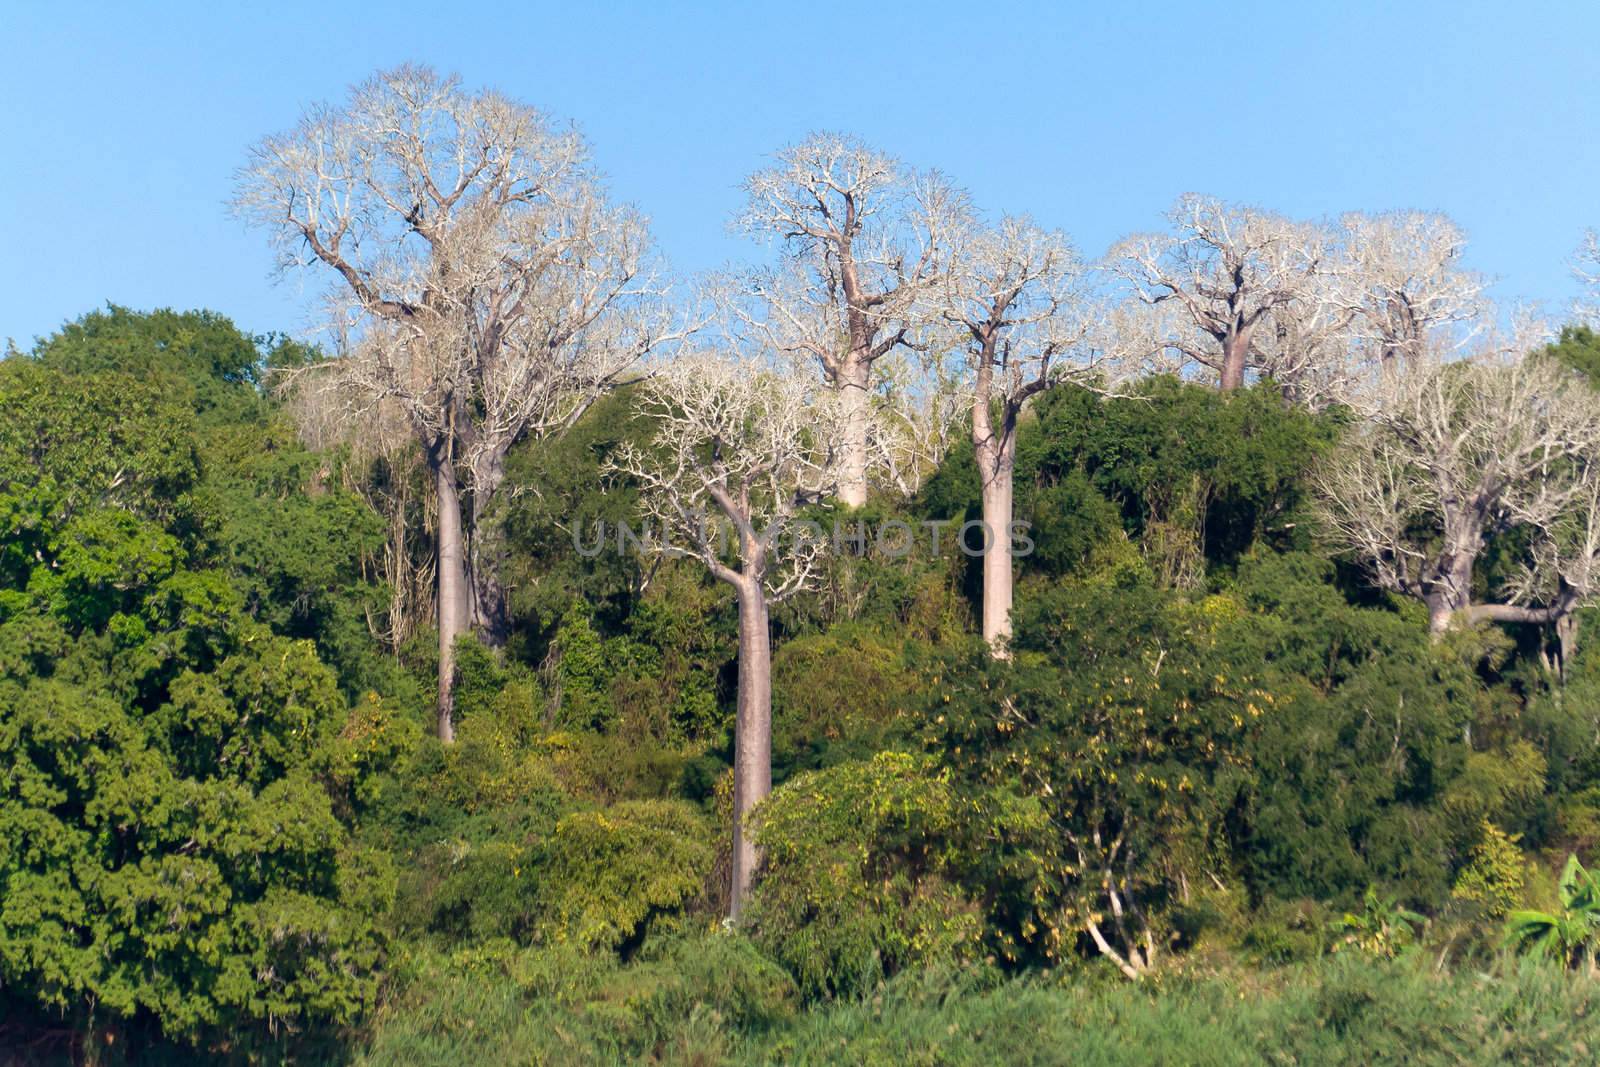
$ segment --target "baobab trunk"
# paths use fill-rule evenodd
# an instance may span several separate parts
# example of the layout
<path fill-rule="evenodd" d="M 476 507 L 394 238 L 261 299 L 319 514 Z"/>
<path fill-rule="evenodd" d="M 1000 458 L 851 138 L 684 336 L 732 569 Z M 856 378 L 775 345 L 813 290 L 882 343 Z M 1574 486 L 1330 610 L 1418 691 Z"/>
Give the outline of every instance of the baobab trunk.
<path fill-rule="evenodd" d="M 453 742 L 454 647 L 457 638 L 467 628 L 470 592 L 467 577 L 459 485 L 449 460 L 435 460 L 432 464 L 435 472 L 438 551 L 438 592 L 437 601 L 439 645 L 437 727 L 439 738 L 446 743 Z"/>
<path fill-rule="evenodd" d="M 840 465 L 838 477 L 838 499 L 844 505 L 858 509 L 867 503 L 867 484 L 869 425 L 868 395 L 870 368 L 868 361 L 852 356 L 847 358 L 836 377 L 835 384 L 843 410 L 843 421 L 840 444 Z"/>
<path fill-rule="evenodd" d="M 487 456 L 475 472 L 471 504 L 471 524 L 467 538 L 467 570 L 470 598 L 470 624 L 486 645 L 497 648 L 503 646 L 509 638 L 510 625 L 504 584 L 501 578 L 501 566 L 503 559 L 503 534 L 494 527 L 489 512 L 490 506 L 504 478 L 504 454 L 497 451 Z"/>
<path fill-rule="evenodd" d="M 1241 332 L 1223 341 L 1223 356 L 1220 374 L 1220 390 L 1224 392 L 1234 391 L 1242 387 L 1244 383 L 1247 356 L 1249 347 L 1248 334 Z"/>
<path fill-rule="evenodd" d="M 734 745 L 734 785 L 730 916 L 737 921 L 746 901 L 760 857 L 754 841 L 747 833 L 746 820 L 751 810 L 771 793 L 771 662 L 767 604 L 759 578 L 746 576 L 738 585 L 739 639 L 738 690 Z"/>
<path fill-rule="evenodd" d="M 982 558 L 982 636 L 997 658 L 1006 658 L 1011 632 L 1011 614 L 1013 603 L 1013 563 L 1010 551 L 1010 530 L 1013 514 L 1013 478 L 1015 438 L 1009 437 L 997 446 L 992 440 L 977 442 L 977 459 L 980 473 L 984 550 Z"/>
<path fill-rule="evenodd" d="M 1471 607 L 1471 577 L 1475 556 L 1462 552 L 1444 563 L 1437 578 L 1423 595 L 1429 611 L 1429 634 L 1436 641 L 1453 626 L 1459 614 Z"/>

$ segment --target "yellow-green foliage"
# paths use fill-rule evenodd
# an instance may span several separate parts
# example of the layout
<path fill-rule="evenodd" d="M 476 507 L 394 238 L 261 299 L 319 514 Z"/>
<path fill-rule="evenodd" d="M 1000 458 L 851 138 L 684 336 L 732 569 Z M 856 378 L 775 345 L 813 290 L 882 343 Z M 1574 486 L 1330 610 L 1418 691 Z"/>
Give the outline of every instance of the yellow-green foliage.
<path fill-rule="evenodd" d="M 544 940 L 614 948 L 645 934 L 646 927 L 679 920 L 686 906 L 703 894 L 713 865 L 715 833 L 695 807 L 680 801 L 626 801 L 607 809 L 572 813 L 560 819 L 546 848 L 546 857 L 538 874 L 540 932 Z"/>
<path fill-rule="evenodd" d="M 1463 771 L 1444 798 L 1444 809 L 1452 818 L 1465 822 L 1468 835 L 1486 820 L 1501 823 L 1525 815 L 1544 790 L 1547 776 L 1547 763 L 1542 753 L 1526 740 L 1516 739 L 1506 745 L 1504 751 L 1471 752 L 1466 756 Z"/>
<path fill-rule="evenodd" d="M 977 949 L 980 926 L 979 910 L 945 877 L 949 859 L 941 850 L 955 819 L 955 799 L 947 777 L 932 760 L 901 753 L 881 753 L 869 761 L 849 763 L 800 776 L 782 787 L 754 816 L 756 839 L 765 851 L 764 867 L 749 915 L 756 940 L 790 970 L 808 996 L 859 992 L 906 967 L 970 957 Z"/>
<path fill-rule="evenodd" d="M 776 763 L 808 768 L 837 761 L 840 756 L 863 758 L 873 753 L 872 743 L 883 739 L 886 728 L 904 714 L 913 696 L 913 681 L 904 663 L 899 643 L 864 625 L 844 624 L 824 633 L 801 636 L 782 645 L 774 656 L 773 671 L 774 750 Z"/>
<path fill-rule="evenodd" d="M 1452 894 L 1455 898 L 1479 904 L 1488 917 L 1502 918 L 1519 902 L 1525 883 L 1525 867 L 1522 855 L 1513 837 L 1509 836 L 1486 819 L 1482 824 L 1482 838 L 1470 853 L 1468 863 L 1457 878 Z"/>

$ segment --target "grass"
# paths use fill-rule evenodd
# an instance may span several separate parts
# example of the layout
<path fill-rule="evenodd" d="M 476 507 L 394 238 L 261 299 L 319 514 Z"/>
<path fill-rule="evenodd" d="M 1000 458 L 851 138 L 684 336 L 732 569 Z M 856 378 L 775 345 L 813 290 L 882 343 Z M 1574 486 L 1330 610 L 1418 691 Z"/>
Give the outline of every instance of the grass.
<path fill-rule="evenodd" d="M 1422 956 L 1388 963 L 1347 955 L 1290 967 L 1173 977 L 1142 987 L 1093 977 L 1004 979 L 984 971 L 902 976 L 861 1001 L 802 1005 L 785 976 L 739 938 L 715 936 L 679 941 L 627 966 L 568 953 L 504 949 L 465 956 L 419 958 L 378 1017 L 356 1061 L 364 1065 L 661 1063 L 666 1064 L 858 1064 L 890 1067 L 1024 1065 L 1469 1064 L 1592 1062 L 1600 1055 L 1600 985 L 1552 968 L 1507 961 L 1490 972 L 1436 973 Z"/>

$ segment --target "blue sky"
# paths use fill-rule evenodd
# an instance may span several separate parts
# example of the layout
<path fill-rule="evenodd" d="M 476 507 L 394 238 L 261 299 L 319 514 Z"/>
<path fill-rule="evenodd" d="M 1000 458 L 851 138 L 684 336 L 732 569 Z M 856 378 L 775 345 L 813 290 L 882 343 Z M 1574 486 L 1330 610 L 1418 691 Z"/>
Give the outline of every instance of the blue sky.
<path fill-rule="evenodd" d="M 1470 265 L 1500 278 L 1496 295 L 1565 305 L 1575 292 L 1567 264 L 1585 226 L 1600 226 L 1600 7 L 1590 0 L 1520 2 L 1195 3 L 635 4 L 339 4 L 35 3 L 8 0 L 0 14 L 0 335 L 23 343 L 102 303 L 215 308 L 252 331 L 305 329 L 315 285 L 273 281 L 265 239 L 226 214 L 232 172 L 257 137 L 290 126 L 306 103 L 335 98 L 376 69 L 406 60 L 424 61 L 578 122 L 617 194 L 652 216 L 659 245 L 678 269 L 692 272 L 760 254 L 726 229 L 742 178 L 776 148 L 820 127 L 850 131 L 918 166 L 937 166 L 968 187 L 980 204 L 1065 228 L 1091 256 L 1128 231 L 1153 228 L 1177 193 L 1198 190 L 1308 218 L 1350 209 L 1422 208 L 1449 212 L 1471 235 Z"/>

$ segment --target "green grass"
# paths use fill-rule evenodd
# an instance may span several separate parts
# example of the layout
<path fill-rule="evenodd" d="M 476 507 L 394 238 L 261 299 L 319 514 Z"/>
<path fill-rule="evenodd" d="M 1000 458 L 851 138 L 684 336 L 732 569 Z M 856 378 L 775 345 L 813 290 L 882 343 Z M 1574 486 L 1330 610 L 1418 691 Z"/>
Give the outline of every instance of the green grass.
<path fill-rule="evenodd" d="M 1587 1063 L 1600 1058 L 1600 983 L 1547 967 L 1506 964 L 1496 973 L 1435 974 L 1422 957 L 1386 963 L 1348 956 L 1282 969 L 1172 978 L 1139 988 L 1080 975 L 1070 980 L 1002 979 L 983 973 L 905 975 L 861 1001 L 801 1005 L 787 979 L 738 938 L 714 937 L 677 942 L 652 957 L 626 966 L 573 955 L 515 951 L 450 960 L 432 956 L 415 962 L 410 978 L 380 1014 L 357 1061 L 367 1065 L 668 1063 L 673 1064 L 856 1064 L 898 1067 L 1013 1064 L 1140 1065 Z"/>

